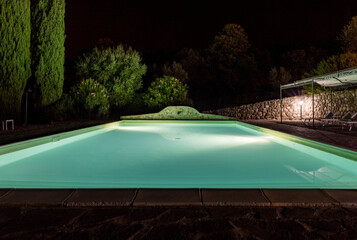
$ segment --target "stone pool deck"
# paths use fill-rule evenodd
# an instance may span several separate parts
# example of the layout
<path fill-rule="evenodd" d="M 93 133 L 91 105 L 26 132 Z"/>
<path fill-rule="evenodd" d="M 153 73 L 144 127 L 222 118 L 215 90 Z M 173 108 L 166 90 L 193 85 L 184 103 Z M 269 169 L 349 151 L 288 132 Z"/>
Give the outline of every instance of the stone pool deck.
<path fill-rule="evenodd" d="M 311 189 L 175 189 L 64 189 L 52 190 L 0 189 L 0 239 L 138 239 L 357 239 L 357 190 Z M 331 128 L 313 129 L 299 126 L 299 123 L 287 123 L 281 124 L 276 121 L 244 121 L 252 124 L 288 133 L 357 151 L 357 141 L 356 130 L 340 132 Z M 32 131 L 25 136 L 28 138 L 37 131 Z M 46 134 L 46 130 L 41 128 L 41 134 Z M 10 138 L 7 134 L 5 141 Z"/>
<path fill-rule="evenodd" d="M 32 207 L 28 206 L 18 207 L 0 207 L 0 239 L 92 239 L 173 240 L 195 239 L 200 240 L 263 239 L 357 239 L 357 208 L 325 207 L 198 207 L 105 207 L 98 208 L 88 207 Z"/>
<path fill-rule="evenodd" d="M 357 190 L 329 189 L 0 189 L 0 206 L 45 206 L 72 207 L 76 206 L 85 207 L 110 207 L 125 206 L 130 207 L 147 206 L 151 207 L 164 206 L 199 206 L 203 207 L 214 206 L 238 206 L 245 207 L 249 206 L 260 207 L 285 207 L 290 206 L 309 207 L 357 207 Z"/>

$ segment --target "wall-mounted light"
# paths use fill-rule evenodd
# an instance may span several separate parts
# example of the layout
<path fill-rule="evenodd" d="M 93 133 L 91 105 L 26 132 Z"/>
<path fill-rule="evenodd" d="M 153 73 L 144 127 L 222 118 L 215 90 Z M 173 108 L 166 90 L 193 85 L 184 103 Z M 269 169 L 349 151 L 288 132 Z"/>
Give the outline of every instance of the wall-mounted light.
<path fill-rule="evenodd" d="M 303 101 L 301 100 L 299 101 L 300 109 L 300 120 L 302 120 L 302 109 Z"/>

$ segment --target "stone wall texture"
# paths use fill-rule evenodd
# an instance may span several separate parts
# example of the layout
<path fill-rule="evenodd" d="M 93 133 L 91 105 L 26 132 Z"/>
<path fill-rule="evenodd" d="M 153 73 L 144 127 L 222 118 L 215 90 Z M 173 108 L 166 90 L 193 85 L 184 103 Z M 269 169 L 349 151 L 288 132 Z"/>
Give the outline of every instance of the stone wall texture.
<path fill-rule="evenodd" d="M 335 113 L 337 111 L 337 117 L 341 117 L 348 112 L 357 112 L 357 89 L 351 89 L 353 90 L 333 91 L 331 96 L 330 92 L 326 92 L 314 95 L 314 101 L 315 117 L 323 117 L 331 111 Z M 263 119 L 276 120 L 280 119 L 280 99 L 276 99 L 250 104 L 219 109 L 208 111 L 206 113 L 216 114 L 220 115 L 233 117 L 244 120 L 255 119 Z M 283 98 L 283 120 L 300 120 L 300 114 L 302 118 L 312 117 L 312 95 L 304 95 L 302 96 L 296 96 Z M 299 102 L 302 101 L 301 109 Z"/>

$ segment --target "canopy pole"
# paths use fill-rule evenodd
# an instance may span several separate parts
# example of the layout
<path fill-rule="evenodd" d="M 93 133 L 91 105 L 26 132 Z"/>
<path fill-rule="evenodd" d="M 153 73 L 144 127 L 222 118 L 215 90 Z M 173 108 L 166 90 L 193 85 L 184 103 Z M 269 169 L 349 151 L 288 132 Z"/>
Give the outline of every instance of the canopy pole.
<path fill-rule="evenodd" d="M 280 123 L 283 123 L 283 90 L 281 88 L 281 84 L 280 86 Z"/>
<path fill-rule="evenodd" d="M 314 111 L 314 79 L 312 82 L 312 119 L 313 121 L 312 126 L 314 129 L 314 114 L 315 116 Z"/>

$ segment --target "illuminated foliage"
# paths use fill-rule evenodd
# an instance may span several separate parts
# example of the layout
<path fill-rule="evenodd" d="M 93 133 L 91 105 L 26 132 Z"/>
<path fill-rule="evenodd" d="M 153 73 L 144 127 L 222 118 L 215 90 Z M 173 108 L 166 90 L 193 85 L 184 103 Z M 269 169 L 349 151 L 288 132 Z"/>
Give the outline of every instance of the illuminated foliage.
<path fill-rule="evenodd" d="M 357 52 L 357 16 L 354 16 L 351 20 L 342 30 L 338 38 L 342 43 L 343 50 L 346 52 L 348 51 L 351 52 Z"/>
<path fill-rule="evenodd" d="M 146 104 L 150 107 L 164 107 L 172 105 L 185 104 L 188 102 L 188 86 L 177 79 L 173 77 L 166 76 L 164 77 L 155 79 L 151 84 L 147 91 L 143 97 Z"/>
<path fill-rule="evenodd" d="M 332 56 L 327 59 L 322 61 L 318 63 L 317 67 L 310 72 L 303 75 L 306 77 L 312 77 L 326 74 L 338 71 L 339 70 L 357 66 L 357 53 L 354 53 L 348 52 L 346 53 Z M 316 85 L 314 93 L 319 93 L 329 90 L 324 88 L 317 86 Z M 311 86 L 304 86 L 304 91 L 309 94 L 313 93 L 312 92 Z"/>
<path fill-rule="evenodd" d="M 327 59 L 322 61 L 318 63 L 317 67 L 310 72 L 305 74 L 305 77 L 310 77 L 334 72 L 343 69 L 357 66 L 357 53 L 354 53 L 348 52 L 346 53 L 332 56 Z"/>
<path fill-rule="evenodd" d="M 136 97 L 136 93 L 142 86 L 142 77 L 146 72 L 146 65 L 141 63 L 141 58 L 138 52 L 129 47 L 126 51 L 122 45 L 115 47 L 111 47 L 104 49 L 94 48 L 92 52 L 84 55 L 79 60 L 77 64 L 77 73 L 81 78 L 86 79 L 91 78 L 103 85 L 108 89 L 110 96 L 110 103 L 114 106 L 123 107 L 128 105 Z"/>
<path fill-rule="evenodd" d="M 31 32 L 30 25 L 30 0 L 0 0 L 0 67 L 0 119 L 9 118 L 14 118 L 19 119 L 20 115 L 22 98 L 27 81 L 31 74 L 30 63 L 30 36 Z"/>
<path fill-rule="evenodd" d="M 31 18 L 32 38 L 32 51 L 33 89 L 33 96 L 35 99 L 35 108 L 41 108 L 51 104 L 60 99 L 63 90 L 65 50 L 64 46 L 65 38 L 65 24 L 64 20 L 65 12 L 65 0 L 35 0 L 31 6 L 32 12 Z"/>
<path fill-rule="evenodd" d="M 86 79 L 72 89 L 71 94 L 74 100 L 75 105 L 77 109 L 76 110 L 79 114 L 84 115 L 88 115 L 97 117 L 101 117 L 105 116 L 109 114 L 109 95 L 107 89 L 102 85 L 92 79 Z"/>

